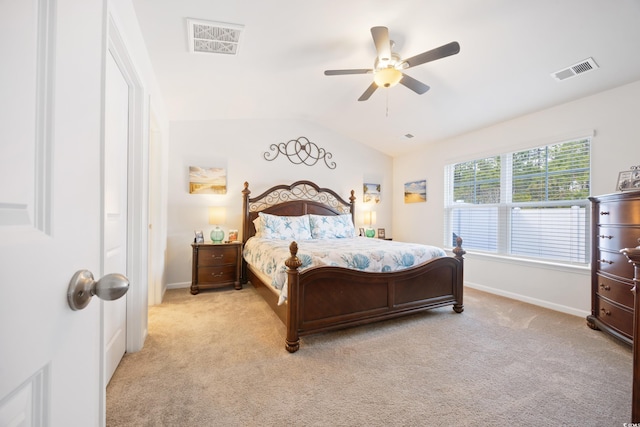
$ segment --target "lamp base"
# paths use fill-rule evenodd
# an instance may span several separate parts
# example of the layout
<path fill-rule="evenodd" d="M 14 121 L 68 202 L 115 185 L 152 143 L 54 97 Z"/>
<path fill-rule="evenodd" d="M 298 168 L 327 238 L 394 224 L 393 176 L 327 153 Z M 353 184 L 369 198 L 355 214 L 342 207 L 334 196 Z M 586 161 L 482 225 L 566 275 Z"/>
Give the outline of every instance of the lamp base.
<path fill-rule="evenodd" d="M 222 242 L 224 238 L 224 234 L 223 230 L 218 227 L 217 227 L 211 231 L 210 236 L 211 239 L 213 243 L 222 243 Z"/>
<path fill-rule="evenodd" d="M 365 231 L 365 236 L 370 238 L 375 236 L 375 230 L 372 228 L 367 228 Z"/>

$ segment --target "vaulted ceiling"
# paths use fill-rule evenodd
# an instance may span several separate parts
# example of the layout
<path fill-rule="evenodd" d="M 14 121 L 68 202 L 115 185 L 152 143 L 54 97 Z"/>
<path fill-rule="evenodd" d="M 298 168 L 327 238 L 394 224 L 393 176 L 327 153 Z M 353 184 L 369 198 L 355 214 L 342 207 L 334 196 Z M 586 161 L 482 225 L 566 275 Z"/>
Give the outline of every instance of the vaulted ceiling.
<path fill-rule="evenodd" d="M 640 0 L 337 0 L 311 1 L 276 0 L 132 0 L 166 106 L 170 120 L 271 119 L 298 119 L 314 122 L 392 156 L 413 150 L 417 147 L 618 86 L 640 79 Z M 431 87 L 421 96 L 401 85 L 376 90 L 368 101 L 357 101 L 373 80 L 372 74 L 324 76 L 326 69 L 373 68 L 376 52 L 370 29 L 375 26 L 387 26 L 396 52 L 404 59 L 456 40 L 461 46 L 458 54 L 410 68 L 405 73 Z M 188 18 L 243 25 L 236 55 L 189 53 Z M 563 80 L 553 78 L 554 73 L 592 58 L 599 67 Z"/>

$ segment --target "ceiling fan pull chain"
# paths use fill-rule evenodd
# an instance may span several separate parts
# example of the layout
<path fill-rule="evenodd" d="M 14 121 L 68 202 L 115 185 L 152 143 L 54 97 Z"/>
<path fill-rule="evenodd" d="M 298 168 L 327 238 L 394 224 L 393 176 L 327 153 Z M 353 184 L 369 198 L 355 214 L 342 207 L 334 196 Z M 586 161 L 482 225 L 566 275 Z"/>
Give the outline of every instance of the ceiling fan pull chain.
<path fill-rule="evenodd" d="M 385 89 L 386 95 L 386 117 L 388 117 L 389 105 L 389 92 L 388 87 L 386 91 Z"/>

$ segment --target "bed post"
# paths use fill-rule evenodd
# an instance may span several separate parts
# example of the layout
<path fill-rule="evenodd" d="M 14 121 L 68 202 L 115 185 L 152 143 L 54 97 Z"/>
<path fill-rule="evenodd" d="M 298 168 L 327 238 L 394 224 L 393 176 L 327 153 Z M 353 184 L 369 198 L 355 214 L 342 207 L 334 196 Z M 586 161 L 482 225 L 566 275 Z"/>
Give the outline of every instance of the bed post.
<path fill-rule="evenodd" d="M 457 278 L 456 289 L 457 293 L 456 297 L 457 299 L 457 303 L 453 305 L 453 308 L 456 313 L 460 313 L 464 311 L 463 298 L 463 270 L 464 260 L 463 256 L 466 252 L 462 247 L 462 238 L 458 236 L 456 239 L 456 246 L 453 250 L 454 256 L 455 254 L 455 259 L 459 261 L 457 269 Z"/>
<path fill-rule="evenodd" d="M 351 190 L 351 194 L 349 199 L 350 203 L 350 212 L 352 216 L 352 221 L 355 227 L 356 222 L 355 221 L 355 201 L 356 199 L 354 190 Z"/>
<path fill-rule="evenodd" d="M 249 184 L 245 180 L 244 184 L 244 188 L 242 192 L 243 198 L 243 224 L 242 237 L 243 245 L 248 240 L 249 230 L 249 203 L 248 199 L 251 192 L 248 188 Z M 247 271 L 247 264 L 242 255 L 241 260 L 241 283 L 246 284 L 248 280 Z"/>
<path fill-rule="evenodd" d="M 287 283 L 288 288 L 287 303 L 287 333 L 285 345 L 287 350 L 291 353 L 295 352 L 299 349 L 300 341 L 298 332 L 299 300 L 299 273 L 298 268 L 303 264 L 297 256 L 298 246 L 294 240 L 289 246 L 291 257 L 286 260 L 288 280 Z"/>

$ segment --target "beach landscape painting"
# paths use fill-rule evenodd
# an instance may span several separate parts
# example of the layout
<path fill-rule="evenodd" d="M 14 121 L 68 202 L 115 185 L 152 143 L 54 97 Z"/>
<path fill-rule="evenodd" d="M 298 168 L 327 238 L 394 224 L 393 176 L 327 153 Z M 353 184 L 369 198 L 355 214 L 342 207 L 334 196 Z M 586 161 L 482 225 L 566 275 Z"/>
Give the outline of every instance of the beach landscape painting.
<path fill-rule="evenodd" d="M 413 203 L 426 202 L 427 198 L 427 184 L 426 180 L 419 180 L 405 183 L 404 188 L 404 203 Z"/>
<path fill-rule="evenodd" d="M 381 188 L 381 184 L 367 183 L 363 183 L 363 189 L 364 203 L 370 203 L 368 202 L 376 203 L 380 203 Z"/>
<path fill-rule="evenodd" d="M 189 192 L 192 194 L 226 194 L 226 170 L 223 168 L 207 167 L 189 166 Z"/>

